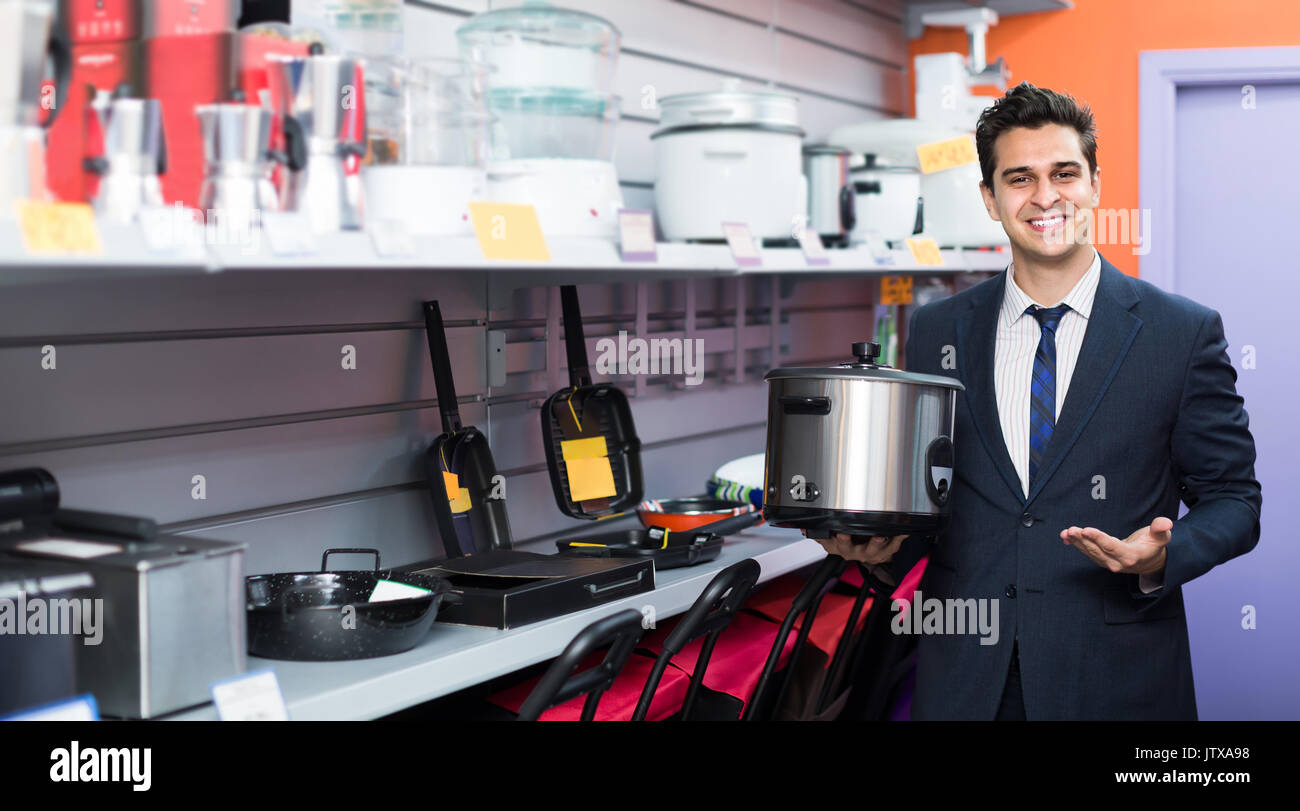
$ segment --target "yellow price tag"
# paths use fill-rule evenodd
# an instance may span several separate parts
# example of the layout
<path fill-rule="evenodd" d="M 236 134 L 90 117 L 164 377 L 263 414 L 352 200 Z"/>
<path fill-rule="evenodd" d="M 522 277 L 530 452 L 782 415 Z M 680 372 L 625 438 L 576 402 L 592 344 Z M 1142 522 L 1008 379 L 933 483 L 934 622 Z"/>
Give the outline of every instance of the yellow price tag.
<path fill-rule="evenodd" d="M 102 255 L 103 248 L 97 228 L 93 210 L 89 204 L 60 202 L 54 203 L 25 200 L 18 203 L 20 223 L 25 250 L 32 255 Z"/>
<path fill-rule="evenodd" d="M 916 263 L 923 266 L 944 266 L 944 261 L 936 242 L 930 238 L 907 238 L 906 243 Z"/>
<path fill-rule="evenodd" d="M 479 202 L 470 202 L 469 206 L 471 219 L 483 257 L 489 260 L 549 261 L 551 257 L 535 209 L 532 205 L 525 205 Z"/>
<path fill-rule="evenodd" d="M 881 280 L 881 296 L 880 303 L 884 305 L 907 305 L 913 303 L 913 276 L 884 276 Z"/>
<path fill-rule="evenodd" d="M 917 151 L 922 173 L 927 174 L 957 167 L 979 161 L 973 136 L 964 135 L 952 139 L 918 146 Z"/>
<path fill-rule="evenodd" d="M 607 457 L 607 447 L 605 438 L 601 436 L 572 440 L 562 440 L 561 445 L 562 456 L 566 462 L 578 459 Z"/>
<path fill-rule="evenodd" d="M 447 493 L 452 512 L 456 514 L 467 512 L 472 506 L 469 490 L 459 486 L 458 475 L 444 471 L 443 475 L 445 488 Z"/>
<path fill-rule="evenodd" d="M 611 463 L 608 458 L 606 440 L 602 435 L 595 437 L 561 441 L 561 453 L 565 463 L 571 497 L 576 502 L 617 496 Z"/>

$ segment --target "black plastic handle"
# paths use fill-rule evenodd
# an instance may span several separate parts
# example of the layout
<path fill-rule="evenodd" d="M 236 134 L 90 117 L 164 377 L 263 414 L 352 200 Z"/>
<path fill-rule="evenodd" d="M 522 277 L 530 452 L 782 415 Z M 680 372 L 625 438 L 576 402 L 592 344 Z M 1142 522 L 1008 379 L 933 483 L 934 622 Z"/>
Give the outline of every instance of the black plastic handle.
<path fill-rule="evenodd" d="M 693 535 L 710 534 L 725 537 L 761 523 L 765 519 L 762 510 L 753 510 L 734 515 L 696 528 L 690 531 Z"/>
<path fill-rule="evenodd" d="M 923 232 L 924 228 L 924 202 L 922 197 L 918 197 L 917 204 L 917 212 L 913 234 L 919 234 Z"/>
<path fill-rule="evenodd" d="M 592 381 L 590 372 L 577 290 L 576 285 L 561 286 L 561 294 L 564 330 L 570 382 L 573 387 L 577 388 L 590 385 Z"/>
<path fill-rule="evenodd" d="M 880 181 L 855 181 L 853 184 L 855 194 L 878 194 L 882 193 L 882 187 Z"/>
<path fill-rule="evenodd" d="M 322 557 L 321 571 L 324 573 L 329 571 L 327 564 L 328 557 L 332 554 L 372 554 L 375 559 L 374 571 L 379 571 L 380 567 L 380 553 L 378 549 L 372 548 L 330 548 L 325 551 Z"/>
<path fill-rule="evenodd" d="M 644 579 L 645 569 L 638 571 L 635 577 L 629 579 L 607 584 L 599 587 L 594 584 L 586 584 L 585 587 L 592 598 L 595 598 L 613 591 L 636 586 Z"/>
<path fill-rule="evenodd" d="M 56 19 L 51 27 L 47 50 L 54 60 L 55 103 L 42 127 L 47 130 L 51 127 L 62 110 L 67 94 L 72 72 L 72 62 L 70 38 L 62 21 Z"/>
<path fill-rule="evenodd" d="M 306 137 L 301 122 L 294 116 L 287 114 L 283 117 L 283 132 L 286 150 L 287 165 L 290 170 L 296 172 L 302 171 L 307 165 L 308 159 Z"/>
<path fill-rule="evenodd" d="M 438 301 L 423 302 L 427 338 L 444 433 L 452 434 L 462 429 L 444 326 Z"/>
<path fill-rule="evenodd" d="M 845 234 L 852 231 L 856 225 L 856 193 L 852 184 L 847 184 L 841 187 L 839 194 L 839 210 L 841 229 Z"/>
<path fill-rule="evenodd" d="M 154 520 L 147 518 L 79 510 L 59 509 L 54 512 L 53 521 L 55 527 L 72 532 L 84 532 L 99 535 L 110 535 L 135 540 L 150 540 L 157 535 L 157 526 Z"/>
<path fill-rule="evenodd" d="M 820 396 L 798 396 L 789 395 L 780 397 L 779 401 L 785 414 L 813 415 L 818 416 L 830 415 L 831 409 L 831 398 Z"/>

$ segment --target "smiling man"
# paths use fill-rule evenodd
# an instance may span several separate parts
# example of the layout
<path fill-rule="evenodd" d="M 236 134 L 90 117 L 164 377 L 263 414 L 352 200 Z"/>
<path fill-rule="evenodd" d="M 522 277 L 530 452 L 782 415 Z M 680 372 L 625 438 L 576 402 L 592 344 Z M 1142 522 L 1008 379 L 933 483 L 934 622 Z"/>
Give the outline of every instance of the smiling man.
<path fill-rule="evenodd" d="M 1006 272 L 962 293 L 919 309 L 911 320 L 906 354 L 909 370 L 958 377 L 966 387 L 958 399 L 951 525 L 935 545 L 922 538 L 837 538 L 821 542 L 830 552 L 867 563 L 881 584 L 894 584 L 926 553 L 931 557 L 920 589 L 927 597 L 1000 600 L 999 644 L 983 646 L 975 634 L 923 636 L 919 639 L 914 719 L 1196 719 L 1196 709 L 1182 585 L 1255 546 L 1259 536 L 1260 487 L 1254 476 L 1255 449 L 1218 313 L 1121 273 L 1093 248 L 1091 230 L 1101 190 L 1093 116 L 1070 97 L 1022 83 L 982 113 L 976 133 L 984 202 L 1011 240 L 1012 261 Z M 955 351 L 955 371 L 941 362 Z M 1180 499 L 1190 510 L 1179 519 Z"/>

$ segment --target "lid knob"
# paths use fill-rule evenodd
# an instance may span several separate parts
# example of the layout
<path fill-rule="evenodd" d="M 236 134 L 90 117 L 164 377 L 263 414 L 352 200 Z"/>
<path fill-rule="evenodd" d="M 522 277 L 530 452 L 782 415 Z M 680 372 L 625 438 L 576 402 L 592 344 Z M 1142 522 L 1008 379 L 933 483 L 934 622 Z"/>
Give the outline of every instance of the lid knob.
<path fill-rule="evenodd" d="M 852 352 L 859 363 L 863 364 L 874 365 L 877 361 L 881 354 L 881 348 L 880 344 L 873 342 L 856 342 L 852 344 Z"/>

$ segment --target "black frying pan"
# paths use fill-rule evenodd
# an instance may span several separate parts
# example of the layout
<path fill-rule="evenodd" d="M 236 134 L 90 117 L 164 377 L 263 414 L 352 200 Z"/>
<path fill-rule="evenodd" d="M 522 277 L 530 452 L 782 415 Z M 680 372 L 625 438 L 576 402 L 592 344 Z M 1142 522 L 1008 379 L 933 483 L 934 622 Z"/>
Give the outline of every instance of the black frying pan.
<path fill-rule="evenodd" d="M 640 458 L 640 446 L 626 394 L 610 383 L 592 384 L 576 286 L 569 285 L 561 287 L 561 295 L 570 386 L 551 395 L 540 409 L 546 460 L 558 508 L 569 517 L 593 519 L 611 516 L 635 507 L 643 498 L 643 479 Z M 613 496 L 580 500 L 574 499 L 563 454 L 564 441 L 604 437 L 615 488 Z"/>
<path fill-rule="evenodd" d="M 718 557 L 725 537 L 761 523 L 763 519 L 761 511 L 748 511 L 687 531 L 673 532 L 661 527 L 630 529 L 571 540 L 557 541 L 557 547 L 562 554 L 602 557 L 653 557 L 656 570 L 683 567 L 711 561 Z"/>
<path fill-rule="evenodd" d="M 379 551 L 374 549 L 329 549 L 323 554 L 321 572 L 299 572 L 246 577 L 248 653 L 265 658 L 314 661 L 359 659 L 390 655 L 414 648 L 429 632 L 448 586 L 446 579 L 431 575 L 379 569 Z M 376 558 L 374 571 L 328 571 L 328 556 L 343 553 L 370 553 Z M 380 581 L 390 581 L 425 589 L 423 595 L 371 603 L 370 599 Z"/>
<path fill-rule="evenodd" d="M 432 442 L 425 455 L 425 465 L 436 521 L 446 555 L 452 557 L 495 549 L 509 549 L 512 543 L 504 497 L 494 498 L 497 472 L 486 437 L 473 426 L 463 426 L 460 417 L 443 321 L 437 300 L 423 304 L 427 336 L 442 423 L 443 433 Z M 460 487 L 469 491 L 470 510 L 453 512 L 451 500 L 456 494 L 448 493 L 444 473 L 455 474 Z"/>

